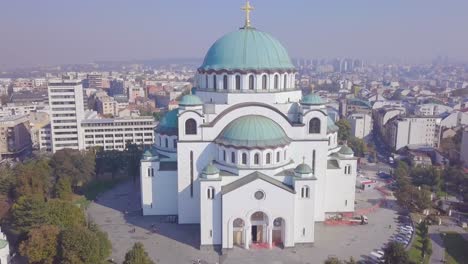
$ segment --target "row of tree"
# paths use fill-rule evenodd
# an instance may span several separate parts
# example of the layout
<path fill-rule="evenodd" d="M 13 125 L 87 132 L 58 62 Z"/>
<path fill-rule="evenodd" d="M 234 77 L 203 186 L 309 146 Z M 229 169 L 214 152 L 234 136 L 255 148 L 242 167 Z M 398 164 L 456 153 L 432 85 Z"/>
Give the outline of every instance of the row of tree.
<path fill-rule="evenodd" d="M 368 151 L 367 146 L 363 139 L 362 139 L 352 136 L 351 131 L 351 126 L 348 120 L 344 119 L 340 119 L 336 124 L 337 125 L 339 129 L 338 134 L 338 139 L 341 141 L 346 141 L 348 145 L 351 149 L 353 149 L 355 156 L 360 157 L 364 157 L 367 152 Z"/>
<path fill-rule="evenodd" d="M 420 212 L 431 207 L 432 202 L 431 199 L 431 192 L 429 186 L 418 187 L 413 184 L 410 177 L 411 172 L 410 170 L 411 168 L 404 162 L 398 161 L 396 169 L 394 171 L 394 176 L 396 180 L 398 188 L 394 193 L 395 196 L 399 205 L 410 210 L 411 211 Z"/>
<path fill-rule="evenodd" d="M 0 195 L 8 196 L 13 203 L 7 217 L 1 221 L 7 232 L 16 237 L 19 253 L 26 257 L 30 263 L 103 263 L 111 252 L 111 245 L 106 233 L 99 230 L 97 226 L 86 219 L 84 209 L 73 203 L 74 194 L 79 194 L 88 185 L 99 179 L 103 173 L 109 172 L 114 176 L 119 170 L 126 170 L 128 174 L 138 176 L 139 162 L 142 150 L 136 146 L 130 145 L 125 152 L 105 152 L 101 150 L 94 150 L 83 152 L 67 149 L 56 152 L 52 157 L 37 157 L 14 167 L 4 166 L 0 169 Z M 130 262 L 132 258 L 140 259 L 147 253 L 141 253 L 141 245 L 135 247 L 129 257 L 129 263 L 153 263 L 151 262 Z"/>

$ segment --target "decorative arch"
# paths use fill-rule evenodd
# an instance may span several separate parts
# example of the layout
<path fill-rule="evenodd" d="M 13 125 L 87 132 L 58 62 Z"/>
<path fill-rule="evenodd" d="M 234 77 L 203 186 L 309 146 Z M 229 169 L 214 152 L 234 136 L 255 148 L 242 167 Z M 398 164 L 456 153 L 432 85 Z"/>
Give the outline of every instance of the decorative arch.
<path fill-rule="evenodd" d="M 320 134 L 321 128 L 321 122 L 319 118 L 312 118 L 309 122 L 309 134 Z"/>
<path fill-rule="evenodd" d="M 267 75 L 265 74 L 263 75 L 262 76 L 262 90 L 267 90 L 268 88 L 268 84 Z"/>
<path fill-rule="evenodd" d="M 229 76 L 225 75 L 223 77 L 223 88 L 224 90 L 228 90 L 228 77 Z"/>
<path fill-rule="evenodd" d="M 260 152 L 259 154 L 258 152 L 254 154 L 253 159 L 253 164 L 256 165 L 260 165 Z"/>
<path fill-rule="evenodd" d="M 235 89 L 237 90 L 241 90 L 241 77 L 240 75 L 236 75 L 235 78 Z"/>
<path fill-rule="evenodd" d="M 274 89 L 279 89 L 279 76 L 280 75 L 276 74 L 274 76 Z"/>
<path fill-rule="evenodd" d="M 254 90 L 255 88 L 255 79 L 254 75 L 249 75 L 249 90 Z"/>
<path fill-rule="evenodd" d="M 241 156 L 241 161 L 242 165 L 247 165 L 248 163 L 248 157 L 246 152 L 243 152 Z"/>
<path fill-rule="evenodd" d="M 185 134 L 188 135 L 196 135 L 197 133 L 197 124 L 195 120 L 191 118 L 185 121 Z"/>

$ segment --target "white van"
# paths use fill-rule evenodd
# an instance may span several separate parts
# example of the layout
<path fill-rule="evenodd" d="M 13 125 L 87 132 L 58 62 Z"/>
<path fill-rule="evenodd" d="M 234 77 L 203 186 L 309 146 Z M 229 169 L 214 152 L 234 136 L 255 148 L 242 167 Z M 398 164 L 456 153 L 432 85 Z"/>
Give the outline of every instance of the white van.
<path fill-rule="evenodd" d="M 370 254 L 370 258 L 376 261 L 378 262 L 376 263 L 384 263 L 384 259 L 383 254 L 377 253 L 379 252 L 372 251 Z"/>

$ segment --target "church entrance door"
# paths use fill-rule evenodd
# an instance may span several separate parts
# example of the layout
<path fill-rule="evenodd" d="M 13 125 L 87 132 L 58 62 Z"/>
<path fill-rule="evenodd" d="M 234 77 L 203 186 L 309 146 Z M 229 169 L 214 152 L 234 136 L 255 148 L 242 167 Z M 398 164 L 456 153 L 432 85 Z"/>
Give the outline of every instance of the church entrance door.
<path fill-rule="evenodd" d="M 264 243 L 263 238 L 263 226 L 261 225 L 253 225 L 252 228 L 251 232 L 252 238 L 252 242 L 255 243 Z"/>

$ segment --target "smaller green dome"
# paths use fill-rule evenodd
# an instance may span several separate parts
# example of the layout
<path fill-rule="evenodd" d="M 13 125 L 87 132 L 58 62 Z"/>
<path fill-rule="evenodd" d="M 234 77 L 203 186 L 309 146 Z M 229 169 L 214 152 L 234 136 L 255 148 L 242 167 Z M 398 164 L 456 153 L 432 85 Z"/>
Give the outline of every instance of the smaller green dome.
<path fill-rule="evenodd" d="M 148 150 L 146 150 L 143 155 L 144 158 L 149 158 L 153 156 L 151 152 Z"/>
<path fill-rule="evenodd" d="M 347 145 L 343 145 L 343 147 L 342 145 L 338 153 L 340 154 L 347 155 L 354 155 L 354 151 L 349 147 Z"/>
<path fill-rule="evenodd" d="M 188 95 L 184 95 L 179 103 L 179 105 L 184 106 L 196 106 L 203 105 L 203 103 L 199 97 L 195 95 L 191 94 L 186 94 Z"/>
<path fill-rule="evenodd" d="M 319 96 L 313 93 L 310 93 L 302 98 L 301 104 L 306 105 L 321 105 L 325 104 L 324 100 Z"/>
<path fill-rule="evenodd" d="M 335 123 L 330 117 L 331 116 L 328 116 L 327 125 L 327 133 L 331 133 L 336 132 L 340 129 L 339 128 Z"/>
<path fill-rule="evenodd" d="M 311 174 L 312 172 L 312 171 L 311 167 L 304 163 L 300 164 L 294 169 L 294 173 L 295 172 L 299 174 Z"/>
<path fill-rule="evenodd" d="M 280 125 L 269 118 L 257 115 L 246 115 L 238 118 L 229 123 L 217 138 L 216 143 L 226 146 L 234 147 L 257 148 L 261 149 L 282 146 L 289 144 L 291 140 L 286 134 Z"/>
<path fill-rule="evenodd" d="M 0 249 L 2 249 L 6 247 L 7 245 L 8 247 L 8 241 L 4 240 L 5 239 L 0 239 Z"/>
<path fill-rule="evenodd" d="M 207 175 L 212 175 L 219 174 L 220 172 L 220 171 L 216 166 L 215 167 L 211 161 L 207 166 L 203 169 L 202 174 Z"/>
<path fill-rule="evenodd" d="M 177 134 L 178 130 L 178 113 L 179 109 L 173 109 L 165 114 L 163 118 L 161 120 L 156 130 L 156 132 L 164 134 Z"/>

